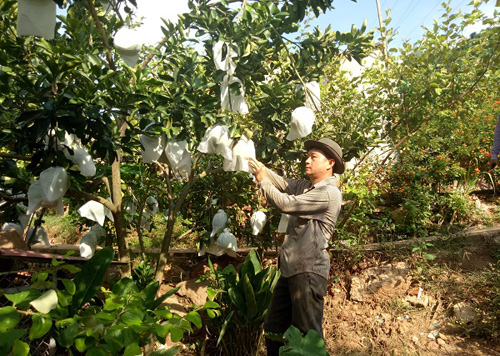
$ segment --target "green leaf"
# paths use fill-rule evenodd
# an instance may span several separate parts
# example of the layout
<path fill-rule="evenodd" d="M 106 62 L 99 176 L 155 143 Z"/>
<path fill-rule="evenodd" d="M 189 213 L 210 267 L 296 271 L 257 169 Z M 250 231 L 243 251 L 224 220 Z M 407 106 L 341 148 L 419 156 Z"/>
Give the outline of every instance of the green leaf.
<path fill-rule="evenodd" d="M 243 278 L 243 284 L 245 297 L 247 308 L 247 316 L 246 316 L 248 321 L 252 320 L 258 313 L 259 311 L 257 305 L 253 288 L 249 278 L 247 274 Z"/>
<path fill-rule="evenodd" d="M 135 325 L 139 325 L 143 322 L 142 321 L 143 316 L 138 314 L 137 312 L 127 311 L 121 316 L 121 321 L 127 325 L 130 326 Z"/>
<path fill-rule="evenodd" d="M 220 305 L 217 303 L 213 301 L 209 300 L 204 304 L 203 308 L 220 308 Z"/>
<path fill-rule="evenodd" d="M 16 308 L 9 306 L 1 308 L 0 309 L 0 332 L 4 332 L 17 326 L 20 320 L 20 316 L 16 309 Z"/>
<path fill-rule="evenodd" d="M 43 293 L 41 296 L 34 300 L 30 302 L 30 303 L 35 309 L 41 313 L 47 314 L 48 313 L 52 310 L 56 308 L 58 303 L 58 298 L 57 293 L 55 290 L 51 289 Z"/>
<path fill-rule="evenodd" d="M 8 300 L 12 302 L 14 306 L 15 306 L 21 303 L 30 295 L 30 291 L 28 290 L 26 291 L 25 291 L 13 294 L 5 294 L 5 296 Z"/>
<path fill-rule="evenodd" d="M 309 330 L 305 337 L 303 337 L 300 331 L 292 325 L 286 331 L 283 336 L 287 341 L 285 346 L 280 347 L 279 354 L 285 356 L 315 355 L 320 356 L 328 356 L 323 338 L 314 330 Z"/>
<path fill-rule="evenodd" d="M 94 346 L 87 350 L 86 356 L 108 356 L 108 353 L 105 348 L 98 346 Z"/>
<path fill-rule="evenodd" d="M 76 291 L 75 283 L 72 280 L 68 279 L 61 279 L 61 281 L 64 285 L 66 290 L 69 294 L 74 295 Z"/>
<path fill-rule="evenodd" d="M 180 288 L 181 287 L 177 287 L 169 291 L 163 295 L 159 298 L 155 300 L 151 307 L 152 310 L 154 310 L 158 308 L 166 299 L 177 292 Z"/>
<path fill-rule="evenodd" d="M 80 272 L 75 277 L 74 281 L 76 289 L 71 305 L 73 312 L 77 311 L 97 293 L 107 270 L 112 261 L 114 254 L 112 247 L 107 247 L 97 251 L 91 259 L 85 263 Z"/>
<path fill-rule="evenodd" d="M 12 350 L 12 356 L 25 356 L 29 355 L 30 348 L 28 344 L 25 342 L 18 340 L 17 339 L 14 343 Z"/>
<path fill-rule="evenodd" d="M 117 295 L 129 295 L 138 292 L 137 286 L 136 285 L 132 278 L 121 278 L 116 284 L 113 288 L 113 293 Z"/>
<path fill-rule="evenodd" d="M 138 344 L 139 343 L 133 343 L 126 346 L 123 356 L 131 356 L 142 355 L 142 351 Z"/>
<path fill-rule="evenodd" d="M 218 338 L 217 342 L 217 346 L 219 345 L 222 340 L 225 333 L 235 311 L 233 310 L 232 310 L 224 321 L 224 322 L 221 328 L 221 331 Z"/>
<path fill-rule="evenodd" d="M 179 344 L 178 346 L 174 346 L 168 349 L 164 349 L 155 351 L 150 354 L 150 356 L 173 356 L 175 355 L 180 351 L 181 347 Z"/>
<path fill-rule="evenodd" d="M 26 329 L 10 329 L 12 330 L 4 331 L 0 331 L 0 346 L 6 347 L 9 348 L 13 345 L 15 341 L 19 339 L 25 335 L 27 331 Z"/>
<path fill-rule="evenodd" d="M 185 316 L 185 319 L 189 321 L 194 324 L 197 328 L 201 329 L 202 325 L 202 321 L 201 317 L 198 312 L 194 311 L 192 311 Z"/>
<path fill-rule="evenodd" d="M 52 319 L 50 318 L 45 317 L 39 314 L 33 314 L 32 319 L 33 324 L 30 330 L 29 335 L 30 340 L 32 340 L 43 337 L 51 328 L 52 326 Z"/>
<path fill-rule="evenodd" d="M 178 342 L 182 339 L 184 331 L 183 330 L 183 329 L 175 327 L 172 327 L 171 330 L 171 338 L 172 342 Z"/>

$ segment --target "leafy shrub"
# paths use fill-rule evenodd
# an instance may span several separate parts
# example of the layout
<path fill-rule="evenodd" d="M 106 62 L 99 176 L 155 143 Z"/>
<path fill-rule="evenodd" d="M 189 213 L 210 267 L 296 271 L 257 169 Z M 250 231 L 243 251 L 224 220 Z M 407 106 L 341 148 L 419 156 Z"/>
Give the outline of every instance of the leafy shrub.
<path fill-rule="evenodd" d="M 276 268 L 271 266 L 263 268 L 254 249 L 248 255 L 238 272 L 232 264 L 222 270 L 214 268 L 209 259 L 210 271 L 209 280 L 212 284 L 208 296 L 221 306 L 220 314 L 211 319 L 209 327 L 218 338 L 217 342 L 221 355 L 232 356 L 256 355 L 260 347 L 263 333 L 263 324 L 274 288 L 279 278 L 280 274 Z"/>
<path fill-rule="evenodd" d="M 162 305 L 163 301 L 176 291 L 176 288 L 156 300 L 159 283 L 151 283 L 140 289 L 131 278 L 123 278 L 110 290 L 102 288 L 101 293 L 97 294 L 114 253 L 110 247 L 98 251 L 82 268 L 75 276 L 74 280 L 58 277 L 61 271 L 77 272 L 78 268 L 53 259 L 51 268 L 34 275 L 29 290 L 14 294 L 6 294 L 6 298 L 12 302 L 12 306 L 0 308 L 0 354 L 7 354 L 11 351 L 17 355 L 29 355 L 29 345 L 19 339 L 29 330 L 16 328 L 20 320 L 20 315 L 25 314 L 32 318 L 33 324 L 29 331 L 30 340 L 38 339 L 49 333 L 56 341 L 57 347 L 68 350 L 71 354 L 84 353 L 88 355 L 134 355 L 142 353 L 141 348 L 148 344 L 153 338 L 162 344 L 169 333 L 173 341 L 179 341 L 185 332 L 192 332 L 192 323 L 201 329 L 201 318 L 197 311 L 190 312 L 183 318 L 171 312 L 168 307 Z M 172 356 L 178 351 L 179 347 L 169 350 Z"/>

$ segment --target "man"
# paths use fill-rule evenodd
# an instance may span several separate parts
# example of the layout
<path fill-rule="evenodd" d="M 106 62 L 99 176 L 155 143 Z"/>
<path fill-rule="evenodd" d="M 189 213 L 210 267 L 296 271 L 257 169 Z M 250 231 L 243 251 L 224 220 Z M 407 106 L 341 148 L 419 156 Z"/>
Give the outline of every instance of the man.
<path fill-rule="evenodd" d="M 341 194 L 334 181 L 333 173 L 343 174 L 345 168 L 341 149 L 337 143 L 327 138 L 323 138 L 317 141 L 311 140 L 305 142 L 304 147 L 308 151 L 305 167 L 309 180 L 295 180 L 285 179 L 268 169 L 260 162 L 250 158 L 249 164 L 269 203 L 290 216 L 286 237 L 280 252 L 278 263 L 281 272 L 281 276 L 275 288 L 264 325 L 265 335 L 283 334 L 292 324 L 304 333 L 312 329 L 316 330 L 322 337 L 323 299 L 326 294 L 330 267 L 330 262 L 327 250 L 328 243 L 334 231 L 334 227 L 341 208 Z M 269 356 L 279 355 L 279 349 L 284 343 L 266 338 L 267 351 Z"/>

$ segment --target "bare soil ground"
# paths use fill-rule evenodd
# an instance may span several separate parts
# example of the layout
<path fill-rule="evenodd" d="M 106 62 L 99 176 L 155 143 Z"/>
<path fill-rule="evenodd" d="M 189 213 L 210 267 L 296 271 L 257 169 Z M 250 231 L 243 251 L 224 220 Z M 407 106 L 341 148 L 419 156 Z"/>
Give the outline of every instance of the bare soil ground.
<path fill-rule="evenodd" d="M 431 261 L 404 251 L 381 251 L 366 253 L 359 252 L 347 254 L 343 252 L 333 256 L 332 274 L 324 309 L 324 326 L 325 342 L 330 355 L 354 355 L 358 356 L 379 355 L 402 355 L 429 356 L 433 355 L 500 356 L 500 340 L 497 336 L 500 329 L 500 273 L 497 263 L 500 251 L 500 246 L 493 237 L 476 237 L 470 239 L 462 238 L 451 241 L 435 242 L 433 248 L 426 251 L 437 256 Z M 366 288 L 361 298 L 353 285 L 366 282 L 366 272 L 381 273 L 379 269 L 398 264 L 407 266 L 407 273 L 387 283 L 372 284 L 372 288 Z M 456 317 L 453 307 L 459 303 L 464 303 L 474 309 L 474 315 L 467 322 Z M 190 261 L 190 279 L 207 269 L 206 260 Z M 228 263 L 239 264 L 243 259 L 233 260 L 226 258 L 214 261 L 222 266 Z M 198 351 L 185 349 L 179 355 L 187 356 L 198 355 Z M 411 299 L 415 300 L 418 292 L 423 305 L 408 303 Z M 276 259 L 267 259 L 265 264 L 273 264 Z M 498 305 L 494 302 L 496 292 Z M 266 354 L 263 348 L 259 355 Z"/>

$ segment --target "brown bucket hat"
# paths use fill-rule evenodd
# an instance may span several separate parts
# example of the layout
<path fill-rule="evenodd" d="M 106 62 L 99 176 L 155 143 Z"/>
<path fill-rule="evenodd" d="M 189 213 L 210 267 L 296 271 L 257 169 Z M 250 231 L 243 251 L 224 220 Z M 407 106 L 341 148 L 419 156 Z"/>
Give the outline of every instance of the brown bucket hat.
<path fill-rule="evenodd" d="M 314 149 L 318 149 L 324 153 L 327 158 L 336 160 L 335 161 L 333 172 L 341 175 L 345 170 L 345 166 L 344 161 L 342 157 L 342 150 L 340 146 L 334 141 L 328 138 L 322 138 L 319 140 L 309 140 L 305 141 L 304 146 L 307 151 Z"/>

